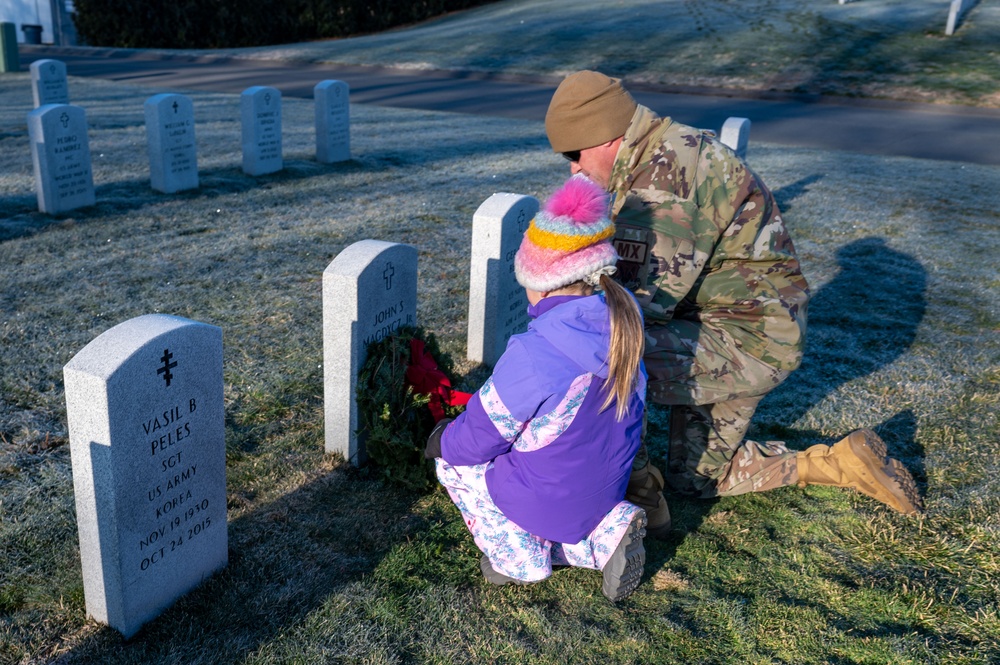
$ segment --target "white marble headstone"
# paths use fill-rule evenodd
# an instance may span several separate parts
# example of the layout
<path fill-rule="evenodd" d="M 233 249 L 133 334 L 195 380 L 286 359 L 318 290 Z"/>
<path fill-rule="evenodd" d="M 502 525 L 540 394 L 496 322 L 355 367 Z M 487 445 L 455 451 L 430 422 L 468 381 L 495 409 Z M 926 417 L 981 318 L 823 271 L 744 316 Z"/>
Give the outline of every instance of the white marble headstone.
<path fill-rule="evenodd" d="M 514 256 L 531 221 L 539 209 L 539 203 L 534 197 L 505 193 L 492 194 L 474 213 L 471 254 L 467 348 L 467 358 L 493 366 L 503 353 L 509 337 L 527 330 L 528 317 L 527 313 L 528 301 L 524 290 L 517 281 L 514 272 Z"/>
<path fill-rule="evenodd" d="M 721 142 L 732 149 L 741 159 L 745 159 L 749 138 L 751 123 L 750 119 L 737 117 L 731 117 L 726 120 L 721 129 L 720 138 Z"/>
<path fill-rule="evenodd" d="M 153 189 L 168 194 L 199 187 L 193 106 L 191 99 L 181 94 L 158 94 L 148 99 L 144 105 L 151 184 Z"/>
<path fill-rule="evenodd" d="M 174 316 L 154 314 L 127 320 L 98 336 L 63 367 L 75 497 L 87 614 L 129 637 L 216 571 L 228 565 L 222 354 L 222 333 L 220 328 Z"/>
<path fill-rule="evenodd" d="M 31 63 L 30 67 L 34 104 L 35 108 L 49 104 L 69 104 L 69 98 L 66 66 L 63 62 L 51 59 L 41 59 Z"/>
<path fill-rule="evenodd" d="M 254 176 L 277 172 L 283 169 L 282 143 L 281 94 L 275 87 L 255 86 L 244 91 L 241 95 L 242 146 L 242 163 L 243 171 Z"/>
<path fill-rule="evenodd" d="M 946 27 L 945 34 L 949 36 L 953 35 L 961 23 L 964 15 L 973 4 L 975 4 L 975 0 L 952 0 L 949 9 Z"/>
<path fill-rule="evenodd" d="M 316 138 L 316 152 L 318 161 L 324 163 L 333 163 L 351 159 L 350 146 L 349 87 L 344 81 L 327 80 L 319 83 L 314 87 Z"/>
<path fill-rule="evenodd" d="M 81 207 L 92 205 L 96 203 L 85 111 L 81 108 L 73 105 L 53 104 L 40 107 L 28 113 L 28 126 L 34 169 L 35 185 L 39 209 L 43 213 L 55 214 Z"/>
<path fill-rule="evenodd" d="M 357 435 L 358 417 L 356 394 L 358 373 L 366 358 L 368 345 L 393 335 L 401 326 L 416 326 L 417 292 L 417 250 L 413 246 L 376 240 L 363 240 L 349 246 L 336 256 L 323 273 L 324 406 L 325 416 L 325 452 L 338 452 L 356 466 L 367 460 L 363 442 Z"/>

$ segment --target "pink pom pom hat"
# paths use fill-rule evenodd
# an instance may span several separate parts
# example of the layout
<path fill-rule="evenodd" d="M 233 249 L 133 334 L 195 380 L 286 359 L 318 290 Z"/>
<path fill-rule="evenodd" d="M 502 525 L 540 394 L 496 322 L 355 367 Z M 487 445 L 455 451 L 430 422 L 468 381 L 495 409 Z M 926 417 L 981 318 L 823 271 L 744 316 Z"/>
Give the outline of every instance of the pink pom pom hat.
<path fill-rule="evenodd" d="M 616 229 L 608 216 L 609 197 L 602 188 L 579 173 L 570 179 L 552 195 L 529 225 L 514 261 L 516 278 L 521 286 L 539 292 L 549 292 L 582 280 L 595 285 L 602 269 L 615 266 L 619 258 L 612 241 Z"/>

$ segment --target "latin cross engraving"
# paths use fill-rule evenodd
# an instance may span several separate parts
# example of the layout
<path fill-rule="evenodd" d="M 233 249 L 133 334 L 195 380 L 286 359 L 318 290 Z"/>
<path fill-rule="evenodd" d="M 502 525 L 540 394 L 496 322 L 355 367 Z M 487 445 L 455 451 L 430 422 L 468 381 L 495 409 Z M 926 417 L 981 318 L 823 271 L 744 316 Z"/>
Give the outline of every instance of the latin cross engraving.
<path fill-rule="evenodd" d="M 383 272 L 383 277 L 385 281 L 386 286 L 386 290 L 391 290 L 392 282 L 392 278 L 395 272 L 393 264 L 390 261 L 387 266 Z"/>

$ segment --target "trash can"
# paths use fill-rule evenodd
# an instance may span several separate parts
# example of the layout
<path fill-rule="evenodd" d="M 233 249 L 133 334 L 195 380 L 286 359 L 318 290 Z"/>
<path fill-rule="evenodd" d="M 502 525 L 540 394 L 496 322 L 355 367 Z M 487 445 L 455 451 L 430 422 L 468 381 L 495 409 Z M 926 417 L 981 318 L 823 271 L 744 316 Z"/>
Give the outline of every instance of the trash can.
<path fill-rule="evenodd" d="M 40 45 L 42 43 L 41 36 L 43 28 L 41 25 L 23 24 L 21 29 L 24 33 L 24 40 L 26 44 Z"/>

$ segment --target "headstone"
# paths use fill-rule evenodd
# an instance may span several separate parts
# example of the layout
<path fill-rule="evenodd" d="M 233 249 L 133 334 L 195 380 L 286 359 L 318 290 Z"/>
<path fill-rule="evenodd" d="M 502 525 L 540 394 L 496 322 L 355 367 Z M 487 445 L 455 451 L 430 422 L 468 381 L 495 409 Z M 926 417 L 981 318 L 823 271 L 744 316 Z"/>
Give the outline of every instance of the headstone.
<path fill-rule="evenodd" d="M 357 375 L 367 356 L 367 345 L 390 336 L 401 327 L 416 325 L 417 290 L 417 250 L 413 246 L 374 240 L 363 240 L 347 247 L 335 257 L 323 273 L 324 404 L 325 418 L 325 449 L 327 453 L 338 452 L 356 466 L 367 460 L 363 440 L 357 436 L 358 418 L 356 398 Z"/>
<path fill-rule="evenodd" d="M 281 110 L 281 92 L 274 88 L 263 86 L 254 86 L 241 93 L 241 103 L 243 172 L 254 176 L 267 174 L 279 171 L 283 168 Z"/>
<path fill-rule="evenodd" d="M 971 6 L 975 4 L 976 0 L 952 0 L 950 5 L 945 34 L 949 36 L 953 35 L 959 26 L 965 14 Z"/>
<path fill-rule="evenodd" d="M 748 144 L 751 122 L 748 118 L 730 117 L 725 122 L 722 127 L 720 135 L 720 141 L 732 149 L 741 159 L 745 159 Z"/>
<path fill-rule="evenodd" d="M 514 257 L 530 222 L 539 209 L 539 202 L 532 197 L 506 193 L 491 195 L 475 212 L 473 222 L 470 275 L 467 356 L 470 360 L 493 365 L 503 353 L 510 336 L 526 330 L 528 321 L 527 309 L 528 303 L 525 292 L 516 279 L 514 269 Z"/>
<path fill-rule="evenodd" d="M 34 167 L 35 185 L 39 209 L 43 213 L 55 214 L 81 207 L 92 205 L 96 202 L 93 180 L 85 111 L 78 106 L 53 104 L 40 107 L 28 113 L 28 127 Z"/>
<path fill-rule="evenodd" d="M 43 59 L 32 62 L 30 66 L 34 104 L 36 108 L 48 104 L 69 104 L 69 100 L 66 65 L 61 61 L 49 59 Z"/>
<path fill-rule="evenodd" d="M 216 571 L 228 565 L 222 354 L 222 332 L 216 327 L 174 316 L 155 314 L 133 318 L 106 331 L 85 347 L 63 368 L 74 486 L 87 614 L 115 628 L 127 638 Z"/>
<path fill-rule="evenodd" d="M 198 176 L 193 105 L 189 98 L 179 94 L 158 94 L 148 99 L 144 106 L 152 189 L 168 194 L 198 187 Z"/>
<path fill-rule="evenodd" d="M 317 161 L 324 163 L 331 163 L 349 160 L 351 156 L 350 149 L 349 89 L 347 82 L 328 80 L 320 82 L 314 88 Z"/>
<path fill-rule="evenodd" d="M 9 22 L 0 22 L 0 73 L 12 72 L 16 72 L 20 71 L 20 66 L 16 27 L 15 23 Z"/>

